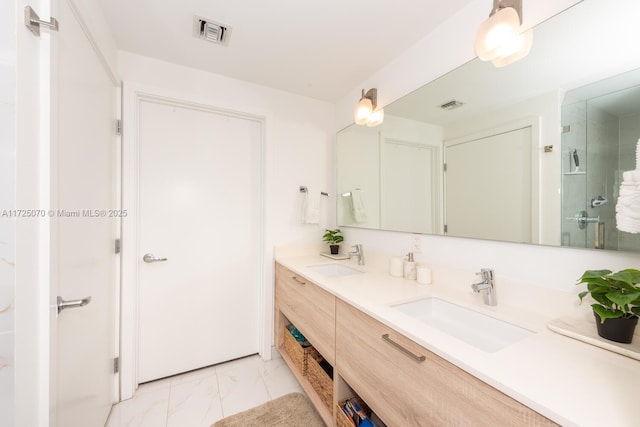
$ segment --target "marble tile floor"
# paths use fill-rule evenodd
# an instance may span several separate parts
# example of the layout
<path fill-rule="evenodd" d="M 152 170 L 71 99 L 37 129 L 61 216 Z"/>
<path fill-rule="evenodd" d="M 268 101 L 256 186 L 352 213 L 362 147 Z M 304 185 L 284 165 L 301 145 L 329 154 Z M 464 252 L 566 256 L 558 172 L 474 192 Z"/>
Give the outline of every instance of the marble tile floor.
<path fill-rule="evenodd" d="M 256 355 L 141 385 L 133 398 L 119 403 L 112 408 L 106 427 L 208 427 L 217 420 L 259 405 L 291 392 L 302 392 L 302 389 L 283 360 L 276 353 L 271 361 L 264 361 Z"/>

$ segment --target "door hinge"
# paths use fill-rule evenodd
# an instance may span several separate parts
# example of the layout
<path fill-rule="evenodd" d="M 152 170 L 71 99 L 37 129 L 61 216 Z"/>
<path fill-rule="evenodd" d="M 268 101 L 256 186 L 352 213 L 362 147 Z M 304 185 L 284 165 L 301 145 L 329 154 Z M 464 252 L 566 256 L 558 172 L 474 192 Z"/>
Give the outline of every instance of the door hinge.
<path fill-rule="evenodd" d="M 447 233 L 448 231 L 448 227 L 445 223 L 444 228 L 444 233 Z"/>
<path fill-rule="evenodd" d="M 120 364 L 119 361 L 119 357 L 116 357 L 115 359 L 114 357 L 113 372 L 115 374 L 119 373 Z"/>
<path fill-rule="evenodd" d="M 117 239 L 116 238 L 114 247 L 115 251 L 115 254 L 119 254 L 121 251 L 121 239 Z"/>
<path fill-rule="evenodd" d="M 563 133 L 567 133 L 571 131 L 571 127 L 570 125 L 566 125 L 561 127 L 561 132 Z"/>
<path fill-rule="evenodd" d="M 116 119 L 115 124 L 115 134 L 119 136 L 122 135 L 122 120 L 120 119 Z"/>
<path fill-rule="evenodd" d="M 447 170 L 447 163 L 444 163 L 443 166 L 443 171 L 446 172 Z"/>

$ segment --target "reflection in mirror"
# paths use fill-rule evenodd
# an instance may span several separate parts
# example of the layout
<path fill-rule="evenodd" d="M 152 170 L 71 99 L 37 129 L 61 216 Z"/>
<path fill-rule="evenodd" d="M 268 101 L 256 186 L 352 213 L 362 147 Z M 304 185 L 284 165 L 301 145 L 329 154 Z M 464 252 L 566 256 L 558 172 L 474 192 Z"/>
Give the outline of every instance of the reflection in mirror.
<path fill-rule="evenodd" d="M 635 70 L 615 77 L 568 92 L 562 110 L 562 245 L 572 247 L 592 247 L 615 250 L 635 251 L 640 249 L 640 236 L 616 230 L 615 209 L 623 171 L 636 169 L 635 158 L 636 146 L 640 138 L 640 70 Z"/>
<path fill-rule="evenodd" d="M 640 97 L 637 93 L 640 80 L 640 54 L 623 43 L 640 37 L 640 27 L 630 18 L 622 17 L 600 2 L 583 2 L 536 27 L 536 41 L 529 57 L 506 68 L 497 69 L 476 59 L 385 107 L 385 123 L 378 128 L 348 127 L 337 134 L 338 225 L 547 245 L 640 251 L 640 237 L 616 230 L 615 205 L 622 172 L 633 169 L 635 145 L 640 136 Z"/>
<path fill-rule="evenodd" d="M 532 149 L 539 136 L 537 120 L 525 120 L 502 127 L 496 127 L 485 132 L 447 141 L 444 145 L 446 162 L 446 191 L 445 204 L 447 235 L 525 243 L 538 243 L 538 227 L 539 219 L 538 210 L 533 208 L 537 201 L 537 172 L 534 166 L 538 163 L 537 150 Z"/>
<path fill-rule="evenodd" d="M 442 130 L 429 124 L 387 116 L 383 125 L 375 128 L 353 126 L 341 131 L 337 148 L 337 159 L 339 173 L 338 220 L 339 225 L 432 234 L 441 229 L 440 196 Z"/>

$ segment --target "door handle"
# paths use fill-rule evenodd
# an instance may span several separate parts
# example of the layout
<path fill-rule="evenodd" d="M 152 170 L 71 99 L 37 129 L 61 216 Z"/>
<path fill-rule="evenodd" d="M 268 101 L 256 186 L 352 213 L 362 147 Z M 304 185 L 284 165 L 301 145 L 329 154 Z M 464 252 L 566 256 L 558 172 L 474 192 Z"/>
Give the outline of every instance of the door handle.
<path fill-rule="evenodd" d="M 57 299 L 57 309 L 58 315 L 62 310 L 73 308 L 77 308 L 85 306 L 91 302 L 91 295 L 83 299 L 75 300 L 71 300 L 65 301 L 62 297 L 58 296 Z"/>
<path fill-rule="evenodd" d="M 145 263 L 149 263 L 158 262 L 167 261 L 167 258 L 159 258 L 155 256 L 151 253 L 148 253 L 143 256 L 143 260 Z"/>

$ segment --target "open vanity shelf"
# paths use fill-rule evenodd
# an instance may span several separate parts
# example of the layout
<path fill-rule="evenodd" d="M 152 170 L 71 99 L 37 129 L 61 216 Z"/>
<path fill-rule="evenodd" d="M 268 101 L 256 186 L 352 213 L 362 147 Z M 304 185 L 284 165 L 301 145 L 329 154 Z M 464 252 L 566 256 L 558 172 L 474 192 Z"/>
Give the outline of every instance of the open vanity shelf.
<path fill-rule="evenodd" d="M 317 371 L 322 370 L 316 360 L 322 357 L 314 347 L 302 348 L 291 335 L 288 330 L 288 326 L 292 324 L 281 312 L 277 312 L 278 319 L 276 323 L 280 323 L 281 327 L 279 327 L 276 333 L 276 337 L 277 347 L 282 357 L 326 424 L 333 425 L 333 414 L 326 402 L 327 398 L 321 387 L 318 386 L 317 376 L 324 374 Z M 315 363 L 312 368 L 312 376 L 309 375 L 309 364 Z M 292 346 L 297 346 L 300 348 L 292 350 Z M 332 377 L 330 385 L 333 389 Z"/>
<path fill-rule="evenodd" d="M 345 380 L 332 369 L 328 374 L 317 361 L 324 359 L 313 346 L 304 348 L 296 341 L 288 330 L 288 326 L 292 324 L 288 318 L 278 311 L 278 320 L 284 327 L 279 329 L 277 336 L 278 348 L 283 359 L 289 367 L 327 426 L 352 427 L 353 424 L 347 415 L 343 412 L 342 407 L 347 400 L 357 403 L 364 413 L 370 418 L 377 419 L 375 427 L 385 427 L 384 423 L 373 413 L 359 395 L 349 386 Z M 302 356 L 306 362 L 303 362 Z"/>

